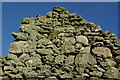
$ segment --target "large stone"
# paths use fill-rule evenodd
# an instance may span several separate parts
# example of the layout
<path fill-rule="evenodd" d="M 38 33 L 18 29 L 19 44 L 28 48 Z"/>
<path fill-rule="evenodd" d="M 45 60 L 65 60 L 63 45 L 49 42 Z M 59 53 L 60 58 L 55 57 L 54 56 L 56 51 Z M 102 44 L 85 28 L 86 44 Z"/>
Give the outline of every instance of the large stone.
<path fill-rule="evenodd" d="M 29 45 L 27 41 L 16 41 L 12 43 L 11 42 L 10 50 L 9 48 L 10 53 L 13 53 L 17 55 L 18 54 L 27 53 L 28 51 L 28 47 Z"/>
<path fill-rule="evenodd" d="M 96 47 L 92 49 L 93 54 L 97 55 L 98 56 L 108 57 L 112 57 L 112 54 L 110 49 L 106 47 Z"/>
<path fill-rule="evenodd" d="M 88 44 L 88 40 L 86 36 L 81 36 L 83 35 L 79 36 L 76 36 L 77 43 L 78 42 L 79 42 L 83 44 Z"/>
<path fill-rule="evenodd" d="M 95 65 L 97 63 L 95 58 L 89 53 L 87 54 L 77 54 L 77 55 L 75 59 L 75 65 L 78 66 L 89 66 L 89 63 L 91 65 Z"/>
<path fill-rule="evenodd" d="M 25 62 L 26 66 L 29 67 L 36 67 L 41 65 L 42 63 L 40 58 L 35 57 L 31 57 L 30 59 L 29 57 L 29 60 Z"/>

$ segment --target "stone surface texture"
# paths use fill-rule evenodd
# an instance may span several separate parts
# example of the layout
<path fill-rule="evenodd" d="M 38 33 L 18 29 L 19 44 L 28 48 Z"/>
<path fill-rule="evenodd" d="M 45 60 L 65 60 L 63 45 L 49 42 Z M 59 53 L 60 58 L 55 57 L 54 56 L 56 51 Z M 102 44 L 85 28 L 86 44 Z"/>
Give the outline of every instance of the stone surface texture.
<path fill-rule="evenodd" d="M 20 30 L 19 34 L 14 32 L 11 34 L 14 36 L 15 40 L 10 46 L 8 56 L 0 56 L 0 70 L 1 74 L 0 75 L 0 79 L 5 78 L 17 78 L 21 79 L 32 78 L 39 78 L 47 80 L 49 80 L 49 78 L 53 78 L 56 80 L 60 80 L 64 78 L 86 78 L 87 80 L 91 78 L 98 80 L 98 78 L 103 80 L 106 79 L 120 79 L 120 39 L 117 38 L 115 34 L 108 31 L 103 32 L 99 25 L 95 24 L 96 23 L 89 22 L 81 17 L 82 16 L 77 16 L 76 13 L 69 13 L 65 8 L 56 6 L 58 7 L 54 7 L 52 11 L 47 13 L 43 16 L 38 15 L 35 17 L 28 18 L 24 18 L 21 23 Z"/>

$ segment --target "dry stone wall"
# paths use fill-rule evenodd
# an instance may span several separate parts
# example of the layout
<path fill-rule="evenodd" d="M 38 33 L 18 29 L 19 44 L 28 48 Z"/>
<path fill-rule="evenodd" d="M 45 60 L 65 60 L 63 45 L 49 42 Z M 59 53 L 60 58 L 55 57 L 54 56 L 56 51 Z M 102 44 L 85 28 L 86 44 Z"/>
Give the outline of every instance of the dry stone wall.
<path fill-rule="evenodd" d="M 0 73 L 1 78 L 14 78 L 20 79 L 35 78 L 39 79 L 52 78 L 59 80 L 67 78 L 83 78 L 90 79 L 88 78 L 99 79 L 120 79 L 120 39 L 117 38 L 115 34 L 108 31 L 103 32 L 101 28 L 101 27 L 94 23 L 88 21 L 84 19 L 80 16 L 76 16 L 76 13 L 69 13 L 65 8 L 61 7 L 54 7 L 52 12 L 47 12 L 46 16 L 42 16 L 38 15 L 38 16 L 31 18 L 24 18 L 21 23 L 20 30 L 19 34 L 14 32 L 12 34 L 16 40 L 10 45 L 9 52 L 8 56 L 2 57 L 1 55 L 0 59 L 2 63 L 0 64 L 1 68 L 1 75 Z"/>

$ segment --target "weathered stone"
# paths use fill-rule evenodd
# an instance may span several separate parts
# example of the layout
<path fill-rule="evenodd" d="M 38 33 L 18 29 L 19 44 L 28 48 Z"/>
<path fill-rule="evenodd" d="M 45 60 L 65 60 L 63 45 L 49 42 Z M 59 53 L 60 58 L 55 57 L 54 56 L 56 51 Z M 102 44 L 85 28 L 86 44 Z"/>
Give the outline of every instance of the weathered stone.
<path fill-rule="evenodd" d="M 104 39 L 104 38 L 100 36 L 96 36 L 93 38 L 97 41 L 103 41 Z"/>
<path fill-rule="evenodd" d="M 76 13 L 72 13 L 68 15 L 71 17 L 74 18 L 76 15 Z"/>
<path fill-rule="evenodd" d="M 21 62 L 25 62 L 25 61 L 29 60 L 30 56 L 27 54 L 22 54 L 19 58 Z"/>
<path fill-rule="evenodd" d="M 90 48 L 92 47 L 89 46 L 87 47 L 83 47 L 80 49 L 80 53 L 84 54 L 88 54 L 86 53 L 90 54 Z"/>
<path fill-rule="evenodd" d="M 96 48 L 92 49 L 93 54 L 97 55 L 98 56 L 108 57 L 112 57 L 112 54 L 110 49 L 106 47 L 94 47 Z"/>
<path fill-rule="evenodd" d="M 64 78 L 72 78 L 74 76 L 70 73 L 64 73 L 63 75 L 59 75 L 59 77 L 63 79 Z"/>
<path fill-rule="evenodd" d="M 103 77 L 111 78 L 115 78 L 115 79 L 119 77 L 119 72 L 117 68 L 113 67 L 112 67 L 104 73 Z"/>
<path fill-rule="evenodd" d="M 81 49 L 82 48 L 82 44 L 80 43 L 76 43 L 75 46 L 75 48 Z"/>
<path fill-rule="evenodd" d="M 46 15 L 48 18 L 52 18 L 52 12 L 48 12 Z"/>
<path fill-rule="evenodd" d="M 40 76 L 47 76 L 47 77 L 51 75 L 52 75 L 51 68 L 51 66 L 49 65 L 44 65 L 40 66 L 41 69 L 36 71 L 39 77 Z"/>
<path fill-rule="evenodd" d="M 91 65 L 95 65 L 97 63 L 95 58 L 89 53 L 87 54 L 78 54 L 75 59 L 75 65 L 78 66 L 82 66 L 80 65 L 87 66 L 90 64 Z"/>
<path fill-rule="evenodd" d="M 13 53 L 17 55 L 18 54 L 27 53 L 28 51 L 27 47 L 29 46 L 28 42 L 26 41 L 17 41 L 19 42 L 15 42 L 11 43 L 10 50 L 9 48 L 10 53 Z"/>
<path fill-rule="evenodd" d="M 108 66 L 108 62 L 100 62 L 100 64 L 104 69 L 108 69 L 109 65 Z"/>
<path fill-rule="evenodd" d="M 60 12 L 64 11 L 65 9 L 65 8 L 57 6 L 58 7 L 54 7 L 53 10 L 53 11 Z"/>
<path fill-rule="evenodd" d="M 13 60 L 17 62 L 19 61 L 19 58 L 14 54 L 8 54 L 7 59 L 9 60 Z"/>
<path fill-rule="evenodd" d="M 94 72 L 90 72 L 90 75 L 94 76 L 101 77 L 103 73 L 98 71 L 92 71 Z"/>
<path fill-rule="evenodd" d="M 49 54 L 47 55 L 42 57 L 42 59 L 46 62 L 44 63 L 52 64 L 52 63 L 54 60 L 54 56 L 53 56 Z"/>
<path fill-rule="evenodd" d="M 26 67 L 36 67 L 41 65 L 42 64 L 41 59 L 40 59 L 36 57 L 30 57 L 32 58 L 28 58 L 30 59 L 24 63 L 28 66 Z"/>
<path fill-rule="evenodd" d="M 50 49 L 46 49 L 42 48 L 44 49 L 37 49 L 37 53 L 41 54 L 42 55 L 51 54 L 55 53 Z"/>
<path fill-rule="evenodd" d="M 11 71 L 15 68 L 13 66 L 4 66 L 4 71 Z"/>
<path fill-rule="evenodd" d="M 37 77 L 37 73 L 34 71 L 30 71 L 32 72 L 28 72 L 24 74 L 26 78 L 30 78 L 35 77 L 33 78 Z"/>
<path fill-rule="evenodd" d="M 120 50 L 114 50 L 111 52 L 115 55 L 120 55 Z"/>
<path fill-rule="evenodd" d="M 81 67 L 76 67 L 76 70 L 79 74 L 84 73 L 85 69 Z"/>
<path fill-rule="evenodd" d="M 110 67 L 114 67 L 116 64 L 116 62 L 110 59 L 106 59 L 106 62 L 108 62 L 108 64 Z"/>
<path fill-rule="evenodd" d="M 71 64 L 71 66 L 74 62 L 75 56 L 70 55 L 70 57 L 69 55 L 65 61 L 65 64 Z"/>
<path fill-rule="evenodd" d="M 63 62 L 65 57 L 64 55 L 59 55 L 55 57 L 55 63 L 57 64 L 61 64 L 61 66 Z"/>
<path fill-rule="evenodd" d="M 88 40 L 86 36 L 81 36 L 83 35 L 79 36 L 76 36 L 77 43 L 78 42 L 79 42 L 83 44 L 88 44 Z"/>
<path fill-rule="evenodd" d="M 61 48 L 61 53 L 65 53 L 66 54 L 67 53 L 68 54 L 76 52 L 75 51 L 75 47 L 73 45 L 63 44 Z"/>

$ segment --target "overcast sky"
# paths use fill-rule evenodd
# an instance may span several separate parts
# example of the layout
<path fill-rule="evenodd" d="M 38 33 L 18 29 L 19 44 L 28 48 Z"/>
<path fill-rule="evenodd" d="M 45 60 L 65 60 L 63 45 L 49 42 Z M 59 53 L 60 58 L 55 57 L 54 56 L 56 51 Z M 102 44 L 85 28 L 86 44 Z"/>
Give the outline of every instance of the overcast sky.
<path fill-rule="evenodd" d="M 108 31 L 115 33 L 118 37 L 118 3 L 109 2 L 96 2 L 98 3 L 92 2 L 85 2 L 87 3 L 79 2 L 76 3 L 72 2 L 55 2 L 57 3 L 50 2 L 52 3 L 48 2 L 43 3 L 41 2 L 36 2 L 32 3 L 28 2 L 14 3 L 11 2 L 7 3 L 3 3 L 2 8 L 3 9 L 2 13 L 3 15 L 2 20 L 3 24 L 2 31 L 3 31 L 2 38 L 2 55 L 5 56 L 9 53 L 9 51 L 10 43 L 11 43 L 15 40 L 13 36 L 10 34 L 13 32 L 19 32 L 19 28 L 21 23 L 21 20 L 26 17 L 34 17 L 39 14 L 43 16 L 45 16 L 47 12 L 52 11 L 52 8 L 56 6 L 66 7 L 65 8 L 71 13 L 76 13 L 81 16 L 85 19 L 91 22 L 93 22 L 99 25 L 104 30 L 102 31 L 110 30 Z"/>

